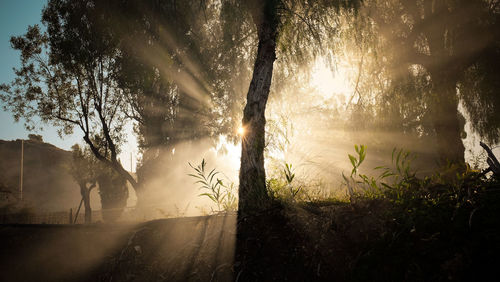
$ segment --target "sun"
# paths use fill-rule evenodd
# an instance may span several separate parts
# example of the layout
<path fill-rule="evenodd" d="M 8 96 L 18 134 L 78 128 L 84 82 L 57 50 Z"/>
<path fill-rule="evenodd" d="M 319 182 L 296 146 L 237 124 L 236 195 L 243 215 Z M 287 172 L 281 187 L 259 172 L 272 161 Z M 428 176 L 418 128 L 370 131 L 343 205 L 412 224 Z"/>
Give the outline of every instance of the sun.
<path fill-rule="evenodd" d="M 238 135 L 243 136 L 245 134 L 245 130 L 243 126 L 239 126 L 238 130 L 237 131 Z"/>

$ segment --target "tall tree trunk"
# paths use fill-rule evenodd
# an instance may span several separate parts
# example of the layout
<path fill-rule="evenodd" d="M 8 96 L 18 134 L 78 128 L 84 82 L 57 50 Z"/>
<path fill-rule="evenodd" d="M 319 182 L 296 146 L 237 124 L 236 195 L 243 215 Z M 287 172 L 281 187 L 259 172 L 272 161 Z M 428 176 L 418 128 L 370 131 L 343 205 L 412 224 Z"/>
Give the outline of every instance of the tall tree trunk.
<path fill-rule="evenodd" d="M 276 9 L 277 1 L 272 0 L 270 1 L 254 1 L 255 6 L 252 11 L 253 20 L 257 28 L 259 41 L 257 55 L 254 67 L 252 78 L 247 96 L 247 103 L 245 107 L 242 122 L 245 133 L 242 139 L 242 147 L 241 164 L 239 176 L 239 214 L 246 214 L 266 208 L 269 203 L 269 199 L 266 187 L 266 178 L 264 164 L 265 130 L 265 109 L 269 94 L 271 84 L 273 69 L 273 65 L 276 58 L 276 45 L 278 22 L 278 18 Z"/>
<path fill-rule="evenodd" d="M 80 183 L 80 190 L 84 205 L 84 214 L 85 224 L 89 224 L 92 223 L 92 211 L 90 203 L 90 193 L 92 189 L 96 186 L 96 184 L 92 184 L 88 189 L 86 183 Z"/>
<path fill-rule="evenodd" d="M 455 80 L 449 77 L 442 71 L 439 73 L 431 72 L 433 83 L 434 93 L 431 102 L 431 111 L 434 129 L 435 129 L 440 163 L 445 165 L 447 162 L 456 163 L 464 163 L 464 157 L 465 149 L 461 137 L 463 130 L 463 125 L 459 118 L 460 114 L 458 110 L 458 97 L 456 91 L 456 84 Z"/>
<path fill-rule="evenodd" d="M 430 105 L 432 117 L 432 121 L 436 134 L 439 157 L 440 164 L 455 163 L 463 163 L 465 149 L 461 137 L 463 126 L 460 122 L 458 108 L 458 99 L 456 87 L 458 78 L 463 69 L 456 64 L 457 58 L 453 54 L 449 38 L 453 38 L 454 30 L 448 1 L 438 0 L 440 1 L 424 1 L 424 22 L 421 23 L 423 33 L 427 41 L 430 54 L 424 65 L 430 74 L 433 86 L 433 94 Z"/>

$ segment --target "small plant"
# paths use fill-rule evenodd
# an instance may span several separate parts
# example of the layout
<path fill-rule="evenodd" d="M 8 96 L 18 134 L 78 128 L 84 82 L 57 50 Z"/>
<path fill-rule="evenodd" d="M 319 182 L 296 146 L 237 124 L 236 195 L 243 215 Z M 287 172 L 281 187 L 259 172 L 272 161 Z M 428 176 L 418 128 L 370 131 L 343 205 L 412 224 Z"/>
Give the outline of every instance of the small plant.
<path fill-rule="evenodd" d="M 206 192 L 199 194 L 199 196 L 206 196 L 213 202 L 217 205 L 217 212 L 228 211 L 233 211 L 237 210 L 237 198 L 234 192 L 235 188 L 233 182 L 229 185 L 225 185 L 221 179 L 216 177 L 219 173 L 215 168 L 206 174 L 206 161 L 203 159 L 200 165 L 195 167 L 190 163 L 188 163 L 190 167 L 194 169 L 196 173 L 194 174 L 188 174 L 189 176 L 199 179 L 194 183 L 202 185 L 199 188 L 199 189 Z"/>
<path fill-rule="evenodd" d="M 283 171 L 287 184 L 287 186 L 292 197 L 293 200 L 300 191 L 301 189 L 301 185 L 296 188 L 292 185 L 292 181 L 293 181 L 295 177 L 295 173 L 293 172 L 292 171 L 292 164 L 286 163 L 285 162 L 285 167 Z"/>
<path fill-rule="evenodd" d="M 285 163 L 284 173 L 287 183 L 287 184 L 291 184 L 295 176 L 295 174 L 291 171 L 292 169 L 292 164 Z"/>
<path fill-rule="evenodd" d="M 414 172 L 411 169 L 410 163 L 415 159 L 415 155 L 402 149 L 397 150 L 396 148 L 393 149 L 391 159 L 392 166 L 379 166 L 374 168 L 374 170 L 378 170 L 382 172 L 376 177 L 358 173 L 360 165 L 366 159 L 366 147 L 363 145 L 355 145 L 355 150 L 358 155 L 357 157 L 350 154 L 348 154 L 349 159 L 353 167 L 349 178 L 342 174 L 349 193 L 351 198 L 360 195 L 357 191 L 359 187 L 364 191 L 363 196 L 376 197 L 382 196 L 383 197 L 387 189 L 391 190 L 397 195 L 403 192 L 401 190 L 412 186 L 417 179 Z M 390 178 L 392 182 L 387 182 Z"/>
<path fill-rule="evenodd" d="M 358 148 L 358 145 L 354 145 L 356 153 L 357 151 L 358 157 L 359 158 L 357 158 L 352 155 L 348 154 L 348 156 L 350 160 L 353 167 L 352 171 L 351 172 L 351 176 L 357 173 L 359 167 L 364 160 L 366 156 L 366 148 L 364 145 L 360 145 Z"/>
<path fill-rule="evenodd" d="M 224 211 L 237 211 L 238 203 L 237 192 L 238 192 L 236 187 L 232 181 L 230 185 L 226 185 L 222 184 L 225 189 L 225 194 L 223 198 L 222 205 Z"/>
<path fill-rule="evenodd" d="M 363 183 L 363 181 L 367 182 L 372 182 L 367 179 L 361 177 L 362 181 L 356 180 L 357 173 L 361 164 L 362 164 L 366 156 L 366 147 L 363 145 L 355 145 L 355 150 L 358 155 L 358 157 L 348 154 L 349 159 L 353 168 L 352 169 L 351 174 L 349 178 L 342 173 L 342 176 L 345 182 L 344 184 L 347 186 L 347 190 L 349 194 L 351 201 L 355 198 L 356 194 L 356 187 Z"/>
<path fill-rule="evenodd" d="M 296 176 L 294 172 L 291 164 L 285 162 L 283 168 L 280 172 L 279 176 L 275 178 L 270 178 L 267 182 L 267 186 L 269 194 L 274 198 L 279 198 L 295 200 L 298 194 L 302 189 L 302 185 L 298 185 L 294 180 Z"/>

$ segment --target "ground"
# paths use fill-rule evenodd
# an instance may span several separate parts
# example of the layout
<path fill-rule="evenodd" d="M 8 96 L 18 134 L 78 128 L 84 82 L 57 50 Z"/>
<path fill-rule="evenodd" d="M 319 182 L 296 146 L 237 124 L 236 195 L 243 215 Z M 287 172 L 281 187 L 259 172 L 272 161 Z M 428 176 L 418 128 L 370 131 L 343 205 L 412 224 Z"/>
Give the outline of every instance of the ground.
<path fill-rule="evenodd" d="M 139 224 L 49 225 L 0 225 L 0 281 L 472 281 L 496 281 L 499 277 L 500 220 L 497 216 L 500 209 L 492 189 L 482 207 L 472 213 L 459 211 L 450 218 L 445 209 L 431 219 L 424 214 L 424 222 L 412 215 L 413 223 L 405 227 L 405 215 L 399 218 L 389 202 L 379 199 L 367 199 L 353 203 L 329 202 L 278 204 L 266 211 L 238 219 L 235 214 L 230 214 L 158 220 Z"/>
<path fill-rule="evenodd" d="M 234 252 L 235 225 L 236 217 L 232 215 L 222 216 L 198 217 L 158 220 L 140 224 L 97 224 L 88 226 L 80 225 L 0 225 L 0 281 L 177 281 L 210 281 L 210 279 L 230 281 L 232 273 L 231 269 Z"/>

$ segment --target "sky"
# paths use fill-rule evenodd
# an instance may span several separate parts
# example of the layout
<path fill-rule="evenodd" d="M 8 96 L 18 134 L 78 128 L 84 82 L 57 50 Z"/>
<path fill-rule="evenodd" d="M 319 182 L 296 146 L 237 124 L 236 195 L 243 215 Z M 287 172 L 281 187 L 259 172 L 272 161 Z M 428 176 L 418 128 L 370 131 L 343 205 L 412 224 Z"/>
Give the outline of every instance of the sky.
<path fill-rule="evenodd" d="M 37 24 L 41 25 L 41 12 L 47 1 L 45 0 L 0 0 L 0 83 L 8 83 L 15 78 L 13 68 L 19 66 L 19 53 L 11 48 L 9 40 L 11 36 L 16 36 L 24 34 L 28 26 Z M 16 123 L 12 117 L 12 113 L 4 110 L 0 101 L 1 106 L 0 113 L 0 139 L 4 140 L 27 139 L 28 134 L 32 133 L 41 135 L 45 141 L 65 150 L 69 150 L 74 143 L 83 143 L 82 134 L 75 130 L 75 134 L 61 138 L 57 135 L 57 129 L 49 125 L 41 124 L 44 130 L 29 132 L 24 128 L 24 121 L 22 120 Z M 132 126 L 128 126 L 127 129 L 130 141 L 123 146 L 123 152 L 120 156 L 122 163 L 127 170 L 130 170 L 130 153 L 133 154 L 132 166 L 135 167 L 137 150 L 137 144 L 136 139 L 131 130 Z"/>

